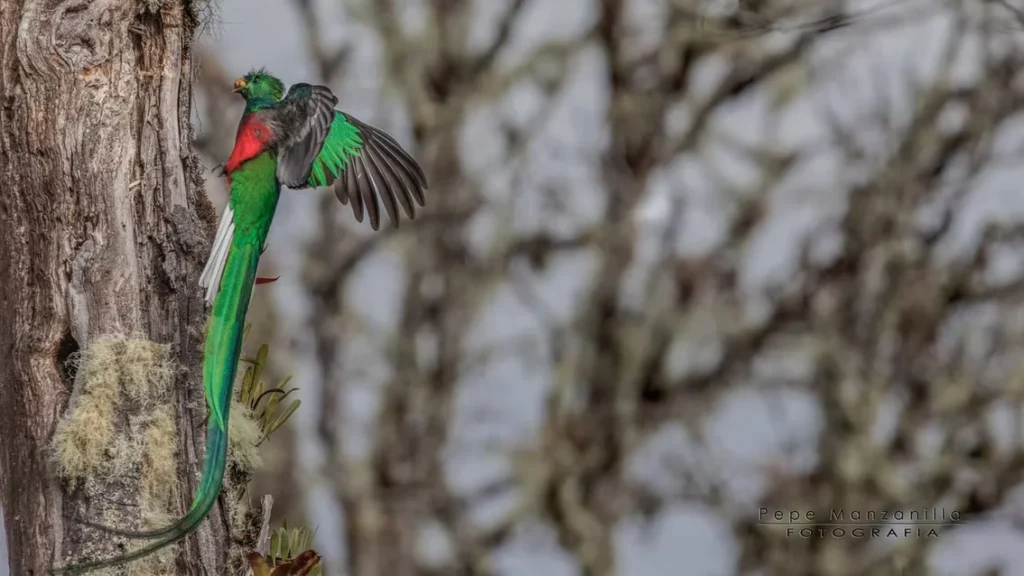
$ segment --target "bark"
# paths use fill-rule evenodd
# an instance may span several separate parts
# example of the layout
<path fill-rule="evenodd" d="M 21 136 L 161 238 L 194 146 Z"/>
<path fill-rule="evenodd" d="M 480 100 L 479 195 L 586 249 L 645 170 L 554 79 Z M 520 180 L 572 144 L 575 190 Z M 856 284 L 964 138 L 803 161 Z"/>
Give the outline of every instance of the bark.
<path fill-rule="evenodd" d="M 96 518 L 104 503 L 138 490 L 137 479 L 128 478 L 116 485 L 87 490 L 56 480 L 46 450 L 59 418 L 73 396 L 73 383 L 62 366 L 68 356 L 103 334 L 137 332 L 156 342 L 170 345 L 180 370 L 173 385 L 178 418 L 178 469 L 183 505 L 194 495 L 201 460 L 205 412 L 199 368 L 205 311 L 196 283 L 213 227 L 213 210 L 203 191 L 200 165 L 192 149 L 192 47 L 198 7 L 186 0 L 145 1 L 113 0 L 4 0 L 0 5 L 0 225 L 5 232 L 0 241 L 0 413 L 0 483 L 12 574 L 40 574 L 68 562 L 119 554 L 122 540 L 85 530 L 69 520 L 74 517 Z M 219 505 L 203 528 L 180 548 L 179 573 L 223 574 L 228 541 L 224 512 Z"/>

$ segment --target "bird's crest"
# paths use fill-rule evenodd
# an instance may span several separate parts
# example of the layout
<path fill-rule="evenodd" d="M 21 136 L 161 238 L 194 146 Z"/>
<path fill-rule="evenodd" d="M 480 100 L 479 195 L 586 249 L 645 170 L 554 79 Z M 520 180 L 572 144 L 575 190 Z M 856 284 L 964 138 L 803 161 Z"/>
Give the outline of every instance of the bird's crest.
<path fill-rule="evenodd" d="M 245 83 L 245 90 L 243 94 L 247 99 L 266 98 L 278 101 L 282 98 L 285 92 L 285 86 L 283 82 L 268 71 L 262 67 L 258 69 L 252 69 L 242 78 Z"/>

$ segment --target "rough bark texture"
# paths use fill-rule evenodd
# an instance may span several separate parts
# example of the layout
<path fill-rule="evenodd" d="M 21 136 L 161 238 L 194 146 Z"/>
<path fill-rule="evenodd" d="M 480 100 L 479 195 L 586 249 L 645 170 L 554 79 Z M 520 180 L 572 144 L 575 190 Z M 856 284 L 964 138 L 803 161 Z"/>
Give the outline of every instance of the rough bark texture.
<path fill-rule="evenodd" d="M 102 334 L 135 332 L 172 347 L 182 369 L 175 382 L 179 437 L 179 476 L 184 501 L 194 493 L 202 451 L 204 407 L 199 369 L 205 312 L 196 284 L 211 232 L 213 211 L 203 191 L 199 164 L 193 152 L 189 113 L 192 103 L 192 45 L 197 8 L 188 1 L 72 0 L 6 0 L 0 3 L 0 222 L 4 234 L 0 242 L 0 439 L 0 477 L 12 575 L 42 574 L 69 561 L 120 553 L 123 542 L 76 526 L 71 517 L 95 517 L 104 504 L 138 488 L 131 479 L 115 487 L 84 490 L 58 482 L 48 462 L 47 444 L 74 391 L 62 363 L 68 356 Z M 182 548 L 180 574 L 222 574 L 228 537 L 221 509 Z"/>

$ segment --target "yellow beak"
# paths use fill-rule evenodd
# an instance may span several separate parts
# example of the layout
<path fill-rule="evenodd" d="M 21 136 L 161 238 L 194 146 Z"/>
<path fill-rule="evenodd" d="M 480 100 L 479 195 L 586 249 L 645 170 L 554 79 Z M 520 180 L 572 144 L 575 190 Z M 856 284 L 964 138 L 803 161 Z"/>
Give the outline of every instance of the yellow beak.
<path fill-rule="evenodd" d="M 234 83 L 232 92 L 238 93 L 244 90 L 247 86 L 247 81 L 243 78 L 238 78 Z"/>

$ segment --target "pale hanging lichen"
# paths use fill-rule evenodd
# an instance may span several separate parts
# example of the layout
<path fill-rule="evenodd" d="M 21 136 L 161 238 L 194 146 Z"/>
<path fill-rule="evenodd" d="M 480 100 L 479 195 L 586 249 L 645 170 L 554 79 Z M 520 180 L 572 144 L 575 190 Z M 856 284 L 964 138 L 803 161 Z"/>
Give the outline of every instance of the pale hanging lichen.
<path fill-rule="evenodd" d="M 68 411 L 59 423 L 52 442 L 52 457 L 57 473 L 66 480 L 84 482 L 85 486 L 122 485 L 129 491 L 118 494 L 119 504 L 94 510 L 107 526 L 125 526 L 140 518 L 143 528 L 163 527 L 178 518 L 182 497 L 178 480 L 178 436 L 176 412 L 170 395 L 177 371 L 169 347 L 137 336 L 115 334 L 95 338 L 83 351 L 68 362 L 75 374 L 75 393 Z M 299 400 L 287 398 L 296 390 L 287 388 L 288 377 L 269 388 L 261 378 L 269 348 L 263 344 L 255 357 L 241 359 L 248 365 L 236 383 L 236 394 L 232 401 L 228 435 L 229 443 L 228 466 L 230 473 L 223 489 L 236 493 L 227 510 L 235 537 L 245 534 L 251 519 L 246 486 L 254 471 L 262 465 L 259 446 L 299 408 Z M 101 570 L 98 575 L 138 575 L 159 576 L 175 574 L 175 559 L 178 546 L 172 546 L 122 566 Z M 129 550 L 149 545 L 146 541 L 128 541 Z M 110 553 L 103 544 L 90 553 L 104 555 Z"/>
<path fill-rule="evenodd" d="M 172 410 L 167 405 L 153 411 L 145 436 L 145 447 L 141 478 L 140 505 L 143 522 L 148 529 L 165 526 L 177 519 L 172 512 L 174 504 L 179 498 L 179 493 L 176 474 L 177 428 Z M 158 576 L 176 574 L 174 560 L 178 546 L 172 545 L 128 565 L 128 574 L 141 576 L 146 575 Z"/>
<path fill-rule="evenodd" d="M 138 448 L 132 434 L 117 435 L 119 409 L 126 398 L 148 407 L 164 398 L 175 375 L 168 347 L 139 337 L 122 335 L 107 335 L 96 338 L 83 352 L 68 361 L 76 371 L 75 381 L 78 394 L 73 405 L 59 423 L 52 442 L 52 455 L 58 474 L 66 479 L 81 480 L 89 476 L 122 474 L 139 460 Z"/>
<path fill-rule="evenodd" d="M 124 344 L 124 356 L 121 361 L 123 378 L 125 383 L 125 391 L 130 398 L 147 406 L 151 406 L 155 402 L 163 399 L 174 381 L 175 367 L 170 361 L 170 346 L 160 345 L 144 339 L 125 339 Z"/>
<path fill-rule="evenodd" d="M 137 498 L 141 519 L 146 528 L 160 527 L 175 519 L 175 506 L 179 499 L 177 481 L 177 427 L 173 405 L 168 400 L 175 373 L 170 347 L 150 341 L 144 337 L 116 334 L 97 337 L 76 357 L 68 362 L 75 371 L 76 397 L 58 425 L 51 446 L 52 459 L 59 476 L 72 481 L 117 481 L 138 475 L 139 481 Z M 175 574 L 173 546 L 124 566 L 105 569 L 99 573 L 159 576 Z M 124 514 L 115 508 L 107 508 L 100 513 L 108 525 L 125 525 Z M 133 548 L 148 545 L 143 541 L 130 543 Z"/>
<path fill-rule="evenodd" d="M 228 458 L 229 464 L 238 472 L 244 474 L 250 474 L 261 465 L 262 461 L 261 455 L 257 444 L 263 436 L 263 432 L 258 421 L 254 419 L 251 407 L 236 399 L 233 399 L 229 421 L 229 439 Z"/>

